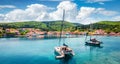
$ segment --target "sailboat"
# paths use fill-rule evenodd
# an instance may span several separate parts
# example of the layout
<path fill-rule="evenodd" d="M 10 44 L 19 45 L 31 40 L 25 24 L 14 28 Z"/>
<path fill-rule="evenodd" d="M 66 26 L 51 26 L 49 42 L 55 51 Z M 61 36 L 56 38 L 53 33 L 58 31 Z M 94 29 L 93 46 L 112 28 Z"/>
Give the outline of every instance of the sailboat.
<path fill-rule="evenodd" d="M 92 31 L 92 24 L 90 22 L 90 28 L 89 32 L 86 33 L 85 42 L 86 45 L 93 46 L 101 46 L 99 45 L 103 42 L 97 40 L 96 38 L 92 38 L 91 33 L 90 35 L 90 39 L 86 41 L 88 34 L 88 33 Z"/>
<path fill-rule="evenodd" d="M 62 44 L 64 45 L 60 45 L 62 36 L 63 29 L 63 25 L 65 13 L 65 10 L 63 10 L 63 21 L 61 23 L 60 38 L 59 39 L 59 46 L 55 47 L 54 50 L 54 51 L 56 55 L 57 60 L 58 59 L 65 58 L 66 56 L 69 57 L 67 56 L 71 57 L 75 55 L 75 54 L 71 48 L 67 45 L 64 43 Z"/>

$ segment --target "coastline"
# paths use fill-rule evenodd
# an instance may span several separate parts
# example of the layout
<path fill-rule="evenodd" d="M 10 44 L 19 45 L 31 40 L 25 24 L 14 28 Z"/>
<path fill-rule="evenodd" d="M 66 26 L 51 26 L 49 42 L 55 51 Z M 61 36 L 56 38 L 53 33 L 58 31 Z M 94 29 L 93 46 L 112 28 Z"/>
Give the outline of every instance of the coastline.
<path fill-rule="evenodd" d="M 52 35 L 42 35 L 42 37 L 27 37 L 24 35 L 20 35 L 22 36 L 9 37 L 0 37 L 1 38 L 21 38 L 25 39 L 23 38 L 28 39 L 48 39 L 61 38 L 59 37 L 61 36 L 56 35 L 50 36 Z M 74 38 L 85 37 L 85 35 L 66 35 L 68 36 L 64 35 L 62 36 L 61 37 L 62 38 Z M 94 37 L 105 36 L 109 37 L 113 36 L 116 37 L 120 37 L 120 35 L 91 35 Z M 90 36 L 89 34 L 88 36 Z"/>

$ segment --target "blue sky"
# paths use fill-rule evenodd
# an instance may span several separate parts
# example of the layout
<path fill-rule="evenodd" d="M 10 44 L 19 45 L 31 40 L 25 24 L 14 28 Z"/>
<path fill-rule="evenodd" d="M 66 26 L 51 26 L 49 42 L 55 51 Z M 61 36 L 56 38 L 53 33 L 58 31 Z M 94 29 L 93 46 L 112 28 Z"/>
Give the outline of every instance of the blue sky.
<path fill-rule="evenodd" d="M 0 4 L 1 5 L 13 5 L 17 7 L 18 8 L 25 9 L 27 5 L 38 3 L 39 4 L 43 4 L 47 6 L 54 7 L 56 7 L 62 0 L 0 0 L 1 1 Z M 72 0 L 74 1 L 71 0 L 73 2 L 77 4 L 78 8 L 80 8 L 82 6 L 97 7 L 102 7 L 110 10 L 114 10 L 120 12 L 120 7 L 119 9 L 120 4 L 120 0 L 112 0 L 108 1 L 110 0 L 104 2 L 104 1 L 102 2 L 106 4 L 101 5 L 101 4 L 98 3 L 100 2 L 91 3 L 87 3 L 87 0 L 82 0 L 84 1 L 80 0 Z M 8 10 L 3 10 L 6 11 Z M 0 12 L 3 13 L 5 12 Z M 68 0 L 68 1 L 69 1 L 69 0 Z"/>
<path fill-rule="evenodd" d="M 42 21 L 57 20 L 61 20 L 62 13 L 62 9 L 66 9 L 66 15 L 65 20 L 67 21 L 81 23 L 86 24 L 90 22 L 97 22 L 103 20 L 119 21 L 120 19 L 120 7 L 119 9 L 120 4 L 120 0 L 69 0 L 63 1 L 65 0 L 0 0 L 0 22 L 9 22 L 26 21 L 33 20 L 38 21 Z"/>

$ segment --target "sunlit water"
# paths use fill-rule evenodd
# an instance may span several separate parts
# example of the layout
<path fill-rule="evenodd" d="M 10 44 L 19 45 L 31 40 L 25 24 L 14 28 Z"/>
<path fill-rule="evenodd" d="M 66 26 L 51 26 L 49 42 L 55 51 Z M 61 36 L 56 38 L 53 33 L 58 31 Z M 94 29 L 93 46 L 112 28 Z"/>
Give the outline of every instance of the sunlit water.
<path fill-rule="evenodd" d="M 69 45 L 74 51 L 75 52 L 75 56 L 73 58 L 66 60 L 67 59 L 56 60 L 55 58 L 54 51 L 54 47 L 57 46 L 58 46 L 59 40 L 60 39 L 44 39 L 36 40 L 32 40 L 17 38 L 0 38 L 0 64 L 120 64 L 120 37 L 110 36 L 100 36 L 97 38 L 103 42 L 103 43 L 100 48 L 97 47 L 85 46 L 84 39 L 85 39 L 84 36 L 81 36 L 77 38 L 70 38 L 62 39 L 62 41 Z"/>

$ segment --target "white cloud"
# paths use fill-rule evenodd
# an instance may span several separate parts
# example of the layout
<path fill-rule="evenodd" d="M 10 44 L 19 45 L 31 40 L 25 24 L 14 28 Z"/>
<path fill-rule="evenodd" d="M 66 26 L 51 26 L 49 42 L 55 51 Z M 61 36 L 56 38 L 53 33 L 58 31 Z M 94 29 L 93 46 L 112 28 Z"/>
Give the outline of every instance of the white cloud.
<path fill-rule="evenodd" d="M 75 18 L 77 14 L 77 5 L 76 4 L 69 1 L 62 1 L 64 2 L 59 2 L 61 3 L 57 6 L 57 10 L 56 10 L 52 12 L 48 12 L 48 10 L 54 9 L 53 8 L 45 6 L 46 5 L 38 4 L 34 4 L 28 5 L 26 9 L 25 10 L 19 9 L 13 9 L 15 10 L 8 12 L 10 13 L 5 14 L 4 22 L 5 21 L 22 21 L 26 20 L 24 21 L 31 20 L 43 21 L 50 20 L 62 20 L 63 10 L 64 8 L 66 12 L 65 15 L 65 20 L 70 21 L 76 20 L 75 19 Z M 67 3 L 67 7 L 66 5 Z"/>
<path fill-rule="evenodd" d="M 90 17 L 86 17 L 88 18 L 82 19 L 80 23 L 82 24 L 86 24 L 95 23 L 101 20 Z"/>
<path fill-rule="evenodd" d="M 0 9 L 7 8 L 17 8 L 15 6 L 11 5 L 0 5 Z"/>
<path fill-rule="evenodd" d="M 7 21 L 18 21 L 22 20 L 26 17 L 25 13 L 26 14 L 24 10 L 18 9 L 16 9 L 12 11 L 5 15 L 5 16 L 4 20 Z"/>
<path fill-rule="evenodd" d="M 89 16 L 93 13 L 94 13 L 95 9 L 96 8 L 90 7 L 81 7 L 79 12 L 77 16 L 76 17 L 76 18 L 83 19 Z"/>
<path fill-rule="evenodd" d="M 86 7 L 80 7 L 79 11 L 77 8 L 77 4 L 74 3 L 70 1 L 64 1 L 60 2 L 58 6 L 55 7 L 58 9 L 54 10 L 52 9 L 55 9 L 41 4 L 34 4 L 28 5 L 26 9 L 22 10 L 24 9 L 15 9 L 11 11 L 6 14 L 0 14 L 0 21 L 25 21 L 31 20 L 42 21 L 47 21 L 58 20 L 62 20 L 63 10 L 64 8 L 66 12 L 65 13 L 65 20 L 68 21 L 72 22 L 76 22 L 84 24 L 89 24 L 90 22 L 92 23 L 102 20 L 119 20 L 120 16 L 115 16 L 120 14 L 117 13 L 119 12 L 108 10 L 104 9 L 106 8 L 102 8 Z"/>
<path fill-rule="evenodd" d="M 47 16 L 48 15 L 47 11 L 51 9 L 53 8 L 51 8 L 41 4 L 31 4 L 30 6 L 29 4 L 25 10 L 20 9 L 16 9 L 6 14 L 4 20 L 7 21 L 21 21 L 34 20 L 39 20 L 39 21 L 43 20 L 48 19 Z"/>
<path fill-rule="evenodd" d="M 114 18 L 113 16 L 113 21 L 120 21 L 120 16 L 115 16 Z"/>
<path fill-rule="evenodd" d="M 76 20 L 80 22 L 80 23 L 89 24 L 91 21 L 92 23 L 102 20 L 109 20 L 107 18 L 115 15 L 119 13 L 118 12 L 112 11 L 107 10 L 103 8 L 99 8 L 89 7 L 81 7 L 79 11 L 77 17 L 76 15 Z M 100 17 L 101 16 L 103 17 Z"/>
<path fill-rule="evenodd" d="M 76 21 L 77 21 L 82 24 L 88 24 L 96 22 L 98 20 L 96 20 L 90 16 L 95 13 L 96 8 L 90 7 L 81 7 L 79 11 L 77 16 L 76 17 Z"/>
<path fill-rule="evenodd" d="M 65 1 L 61 2 L 57 7 L 57 10 L 51 13 L 50 12 L 50 17 L 55 20 L 61 20 L 62 18 L 63 13 L 63 9 L 65 9 L 65 20 L 69 21 L 73 21 L 75 18 L 77 14 L 77 5 L 76 4 L 69 1 Z"/>
<path fill-rule="evenodd" d="M 0 14 L 0 21 L 3 21 L 5 16 L 2 14 Z"/>
<path fill-rule="evenodd" d="M 103 8 L 97 8 L 96 11 L 97 12 L 100 14 L 107 16 L 112 16 L 117 14 L 119 12 L 113 11 L 106 10 Z"/>

